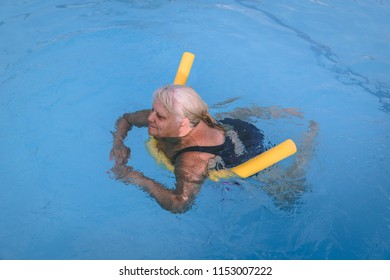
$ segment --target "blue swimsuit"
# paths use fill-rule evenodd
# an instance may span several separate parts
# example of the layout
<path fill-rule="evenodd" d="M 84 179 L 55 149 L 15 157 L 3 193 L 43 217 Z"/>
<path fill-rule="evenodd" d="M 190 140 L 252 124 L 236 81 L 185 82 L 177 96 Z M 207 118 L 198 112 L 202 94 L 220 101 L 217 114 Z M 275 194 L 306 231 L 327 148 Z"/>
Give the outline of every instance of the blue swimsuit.
<path fill-rule="evenodd" d="M 190 146 L 178 151 L 174 157 L 173 163 L 177 157 L 183 153 L 193 151 L 209 153 L 220 157 L 223 161 L 222 165 L 218 169 L 228 168 L 236 166 L 256 156 L 265 150 L 263 142 L 264 142 L 264 134 L 255 126 L 247 122 L 237 119 L 226 118 L 218 122 L 227 127 L 225 135 L 225 141 L 223 144 L 215 146 Z"/>

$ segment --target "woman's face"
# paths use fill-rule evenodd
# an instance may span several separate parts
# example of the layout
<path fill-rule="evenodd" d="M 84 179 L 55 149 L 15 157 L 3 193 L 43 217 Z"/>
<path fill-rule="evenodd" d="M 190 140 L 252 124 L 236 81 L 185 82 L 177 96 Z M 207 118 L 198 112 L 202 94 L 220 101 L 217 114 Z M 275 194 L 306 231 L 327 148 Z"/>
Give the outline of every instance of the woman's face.
<path fill-rule="evenodd" d="M 179 137 L 180 120 L 178 117 L 168 111 L 164 106 L 164 105 L 157 101 L 156 100 L 153 104 L 151 113 L 149 114 L 148 121 L 149 125 L 148 126 L 148 131 L 149 135 L 159 138 L 170 137 Z"/>

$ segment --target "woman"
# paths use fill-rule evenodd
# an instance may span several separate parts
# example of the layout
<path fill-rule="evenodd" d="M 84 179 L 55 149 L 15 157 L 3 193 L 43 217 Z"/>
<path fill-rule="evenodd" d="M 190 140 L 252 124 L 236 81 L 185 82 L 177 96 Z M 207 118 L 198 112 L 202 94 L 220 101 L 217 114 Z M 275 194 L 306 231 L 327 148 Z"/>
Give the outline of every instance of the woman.
<path fill-rule="evenodd" d="M 175 213 L 182 213 L 189 209 L 206 178 L 209 170 L 235 166 L 264 151 L 262 134 L 255 126 L 243 121 L 227 118 L 218 123 L 208 114 L 208 106 L 192 88 L 186 86 L 168 85 L 159 89 L 154 93 L 152 109 L 139 111 L 132 113 L 125 113 L 116 123 L 117 131 L 113 133 L 114 143 L 109 157 L 115 160 L 115 165 L 112 170 L 117 178 L 129 183 L 137 185 L 147 192 L 165 209 Z M 130 156 L 130 150 L 123 142 L 133 125 L 140 127 L 148 127 L 148 133 L 157 140 L 157 148 L 166 155 L 174 166 L 174 172 L 176 179 L 176 185 L 174 189 L 168 189 L 159 183 L 145 176 L 141 173 L 126 165 L 127 161 Z"/>

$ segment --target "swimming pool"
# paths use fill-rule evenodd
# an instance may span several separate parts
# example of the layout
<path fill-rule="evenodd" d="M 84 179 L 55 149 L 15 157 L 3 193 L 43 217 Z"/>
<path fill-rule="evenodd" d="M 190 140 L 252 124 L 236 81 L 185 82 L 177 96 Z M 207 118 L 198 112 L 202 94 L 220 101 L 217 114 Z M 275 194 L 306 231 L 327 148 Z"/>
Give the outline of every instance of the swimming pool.
<path fill-rule="evenodd" d="M 390 254 L 390 129 L 390 34 L 390 4 L 385 1 L 303 1 L 76 1 L 3 1 L 0 5 L 0 101 L 1 162 L 0 167 L 0 259 L 390 259 Z M 151 107 L 151 93 L 157 88 L 172 81 L 183 51 L 192 51 L 196 57 L 188 83 L 196 89 L 210 106 L 213 115 L 240 107 L 265 106 L 297 107 L 305 118 L 251 119 L 257 126 L 264 130 L 270 141 L 276 143 L 290 137 L 298 141 L 312 119 L 321 125 L 313 157 L 305 169 L 305 192 L 287 208 L 279 206 L 265 190 L 267 186 L 253 179 L 219 183 L 206 182 L 193 208 L 184 214 L 176 215 L 163 210 L 141 190 L 112 179 L 108 171 L 113 164 L 108 160 L 115 120 L 125 112 Z M 166 184 L 175 182 L 172 174 L 157 166 L 144 147 L 148 131 L 136 128 L 126 141 L 133 149 L 132 159 L 136 168 Z"/>

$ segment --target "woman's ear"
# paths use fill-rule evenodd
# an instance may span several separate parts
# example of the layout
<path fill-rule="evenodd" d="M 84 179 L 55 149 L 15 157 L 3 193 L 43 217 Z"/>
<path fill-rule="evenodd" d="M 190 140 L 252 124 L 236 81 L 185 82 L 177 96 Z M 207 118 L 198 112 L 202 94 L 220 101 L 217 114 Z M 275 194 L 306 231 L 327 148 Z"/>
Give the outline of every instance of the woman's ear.
<path fill-rule="evenodd" d="M 184 129 L 188 128 L 192 127 L 191 126 L 190 122 L 188 118 L 184 118 L 181 122 L 180 127 Z"/>
<path fill-rule="evenodd" d="M 192 129 L 191 123 L 190 122 L 188 118 L 184 118 L 181 122 L 180 124 L 179 131 L 179 136 L 181 137 L 187 135 Z"/>

